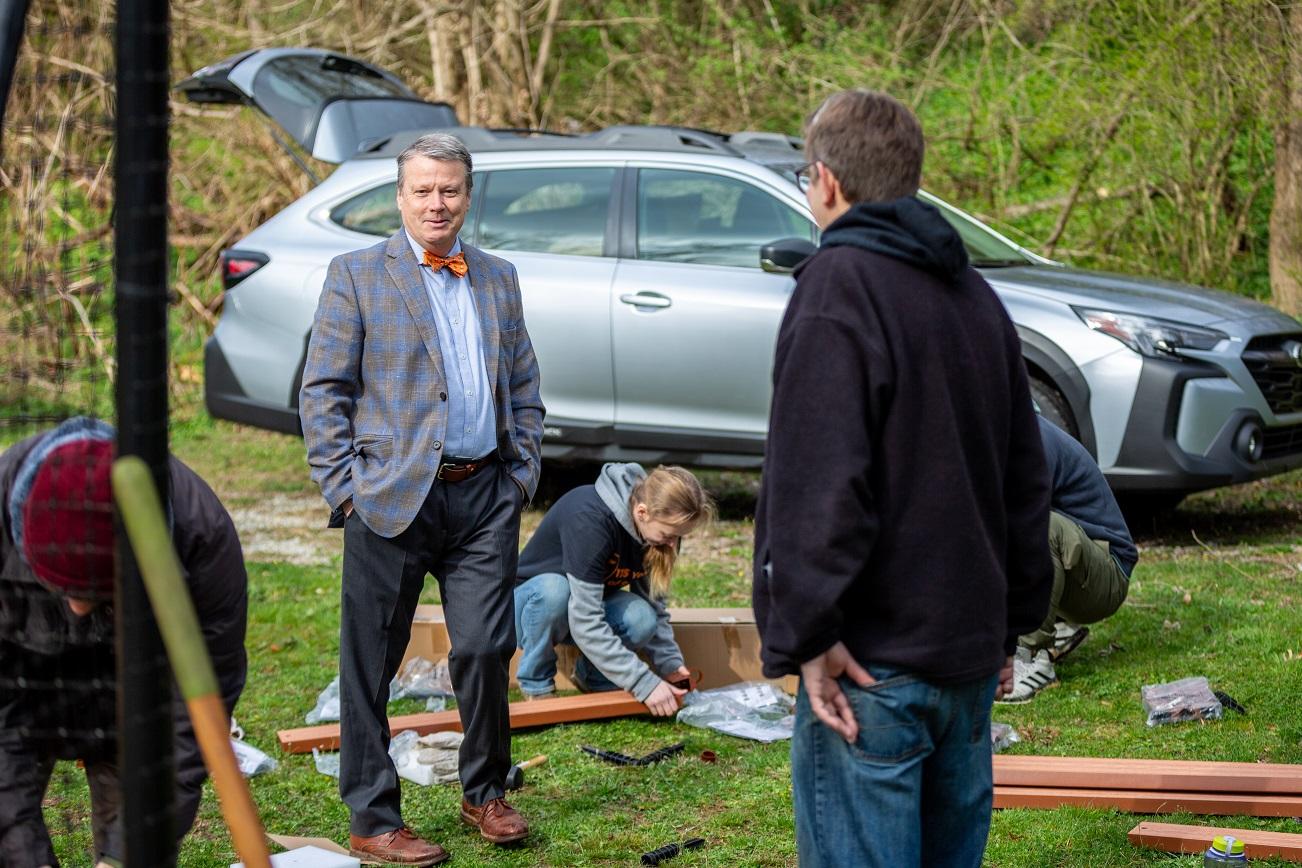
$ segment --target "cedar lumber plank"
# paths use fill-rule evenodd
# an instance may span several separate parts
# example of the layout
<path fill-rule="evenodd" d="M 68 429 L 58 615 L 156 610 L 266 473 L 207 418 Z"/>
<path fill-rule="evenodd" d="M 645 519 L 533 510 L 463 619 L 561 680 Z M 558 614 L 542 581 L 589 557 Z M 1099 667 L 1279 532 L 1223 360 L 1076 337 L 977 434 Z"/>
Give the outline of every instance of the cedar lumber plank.
<path fill-rule="evenodd" d="M 1269 817 L 1302 817 L 1302 797 L 1271 794 L 1235 794 L 1104 789 L 1079 789 L 1036 787 L 1013 787 L 996 785 L 994 789 L 994 808 L 1055 808 L 1065 806 L 1096 808 L 1112 808 L 1126 812 L 1159 814 L 1181 812 L 1211 815 L 1243 815 Z"/>
<path fill-rule="evenodd" d="M 561 723 L 648 714 L 648 708 L 626 691 L 611 691 L 592 694 L 542 699 L 509 704 L 511 729 L 517 729 Z M 336 723 L 278 731 L 278 738 L 282 751 L 289 753 L 309 753 L 314 749 L 337 750 L 340 742 L 340 726 Z M 462 727 L 458 710 L 397 716 L 389 719 L 391 736 L 406 730 L 414 730 L 420 735 L 443 731 L 460 731 Z"/>
<path fill-rule="evenodd" d="M 996 755 L 993 759 L 994 785 L 1084 789 L 1092 788 L 1103 789 L 1166 790 L 1187 792 L 1251 793 L 1302 796 L 1302 765 L 1107 758 L 1094 758 L 1016 755 Z"/>
<path fill-rule="evenodd" d="M 1274 857 L 1302 863 L 1302 834 L 1215 827 L 1208 827 L 1150 822 L 1138 823 L 1127 835 L 1133 845 L 1174 853 L 1204 853 L 1216 835 L 1231 835 L 1245 843 L 1245 854 L 1251 858 Z"/>

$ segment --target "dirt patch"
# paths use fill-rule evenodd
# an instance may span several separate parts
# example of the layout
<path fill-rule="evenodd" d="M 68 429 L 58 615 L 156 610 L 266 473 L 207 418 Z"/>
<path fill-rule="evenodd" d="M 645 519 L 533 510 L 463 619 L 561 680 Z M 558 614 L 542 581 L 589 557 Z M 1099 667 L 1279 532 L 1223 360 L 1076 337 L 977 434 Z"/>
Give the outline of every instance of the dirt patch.
<path fill-rule="evenodd" d="M 342 552 L 342 532 L 325 528 L 328 512 L 319 495 L 290 495 L 278 494 L 263 498 L 250 505 L 230 509 L 230 513 L 238 531 L 247 561 L 281 562 L 299 565 L 320 565 L 332 563 Z"/>

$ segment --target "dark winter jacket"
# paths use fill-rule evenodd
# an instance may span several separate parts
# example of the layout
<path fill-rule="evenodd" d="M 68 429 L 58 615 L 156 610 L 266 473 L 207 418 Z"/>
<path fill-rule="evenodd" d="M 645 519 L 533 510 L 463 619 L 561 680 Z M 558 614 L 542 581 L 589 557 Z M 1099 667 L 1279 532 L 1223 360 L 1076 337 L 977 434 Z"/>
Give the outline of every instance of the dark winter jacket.
<path fill-rule="evenodd" d="M 49 431 L 20 441 L 0 454 L 0 752 L 64 759 L 112 759 L 115 749 L 115 627 L 111 605 L 102 605 L 83 618 L 71 614 L 64 598 L 40 583 L 15 546 L 6 505 L 21 463 Z M 228 713 L 233 709 L 245 683 L 247 665 L 244 644 L 247 610 L 247 578 L 239 539 L 229 515 L 208 485 L 179 460 L 171 457 L 169 467 L 174 541 Z M 185 706 L 178 698 L 174 707 L 179 830 L 188 830 L 198 804 L 205 772 Z"/>
<path fill-rule="evenodd" d="M 1090 539 L 1107 541 L 1109 550 L 1127 577 L 1131 574 L 1138 559 L 1138 553 L 1120 508 L 1102 472 L 1088 451 L 1072 437 L 1043 418 L 1039 417 L 1042 441 L 1052 483 L 1051 507 L 1079 525 Z"/>
<path fill-rule="evenodd" d="M 992 675 L 1014 650 L 1017 636 L 1039 626 L 1047 610 L 1053 575 L 1047 546 L 1049 482 L 1016 332 L 995 293 L 968 264 L 961 242 L 934 207 L 911 198 L 886 203 L 857 205 L 826 229 L 821 249 L 797 270 L 797 285 L 778 333 L 771 418 L 756 526 L 754 603 L 766 676 L 797 673 L 801 664 L 841 641 L 859 662 L 901 668 L 943 684 Z"/>

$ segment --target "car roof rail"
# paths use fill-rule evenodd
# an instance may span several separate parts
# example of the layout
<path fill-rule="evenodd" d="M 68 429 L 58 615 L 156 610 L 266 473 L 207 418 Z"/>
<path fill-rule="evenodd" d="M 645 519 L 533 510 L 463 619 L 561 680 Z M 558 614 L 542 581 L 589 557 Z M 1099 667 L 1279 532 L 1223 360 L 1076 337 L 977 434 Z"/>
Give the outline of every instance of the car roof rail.
<path fill-rule="evenodd" d="M 695 128 L 663 125 L 616 125 L 591 134 L 584 138 L 599 147 L 665 150 L 707 150 L 732 156 L 742 156 L 740 151 L 728 144 L 728 137 L 724 134 Z"/>
<path fill-rule="evenodd" d="M 641 149 L 645 150 L 707 152 L 736 157 L 785 155 L 802 153 L 804 144 L 803 139 L 781 133 L 750 131 L 728 134 L 700 128 L 666 125 L 615 125 L 592 133 L 576 134 L 528 128 L 447 127 L 436 131 L 455 135 L 473 152 L 543 149 Z M 413 130 L 365 141 L 359 144 L 356 157 L 395 157 L 416 138 L 430 130 Z"/>
<path fill-rule="evenodd" d="M 575 138 L 577 134 L 536 128 L 522 127 L 490 127 L 490 131 L 494 133 L 504 133 L 529 137 L 552 137 Z"/>
<path fill-rule="evenodd" d="M 805 143 L 803 138 L 782 133 L 750 130 L 733 133 L 728 138 L 729 143 L 734 146 L 745 146 L 750 145 L 771 146 L 803 153 Z"/>
<path fill-rule="evenodd" d="M 582 139 L 567 133 L 519 128 L 492 128 L 463 126 L 401 131 L 391 135 L 367 140 L 359 145 L 354 157 L 381 158 L 394 158 L 419 137 L 428 133 L 445 133 L 457 137 L 472 151 L 494 151 L 548 147 L 575 147 L 575 141 Z"/>

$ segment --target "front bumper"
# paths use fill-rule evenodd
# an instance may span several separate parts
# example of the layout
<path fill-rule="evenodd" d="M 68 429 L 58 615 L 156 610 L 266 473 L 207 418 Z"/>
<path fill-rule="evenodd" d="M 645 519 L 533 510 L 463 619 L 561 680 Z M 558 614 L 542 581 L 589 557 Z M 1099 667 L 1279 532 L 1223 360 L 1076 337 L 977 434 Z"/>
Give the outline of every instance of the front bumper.
<path fill-rule="evenodd" d="M 1302 424 L 1269 424 L 1255 405 L 1261 403 L 1248 395 L 1219 367 L 1208 361 L 1145 359 L 1119 453 L 1114 464 L 1105 471 L 1114 491 L 1186 493 L 1258 479 L 1302 466 Z M 1260 429 L 1261 457 L 1252 461 L 1248 441 L 1253 425 Z"/>

